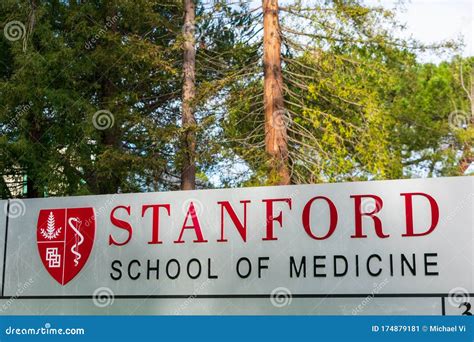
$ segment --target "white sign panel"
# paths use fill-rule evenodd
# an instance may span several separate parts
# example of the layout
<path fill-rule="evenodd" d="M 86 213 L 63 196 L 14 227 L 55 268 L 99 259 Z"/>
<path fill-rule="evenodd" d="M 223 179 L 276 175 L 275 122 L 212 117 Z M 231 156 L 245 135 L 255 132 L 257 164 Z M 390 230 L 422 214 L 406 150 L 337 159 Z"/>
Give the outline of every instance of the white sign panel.
<path fill-rule="evenodd" d="M 323 300 L 330 298 L 342 308 L 340 313 L 357 314 L 357 310 L 373 314 L 370 307 L 377 300 L 384 299 L 396 302 L 397 297 L 421 299 L 436 298 L 432 311 L 445 314 L 450 292 L 461 291 L 467 296 L 474 291 L 473 266 L 473 206 L 474 193 L 472 177 L 447 178 L 233 189 L 94 196 L 24 200 L 25 215 L 9 220 L 6 258 L 4 296 L 15 296 L 21 288 L 21 299 L 29 300 L 58 299 L 91 299 L 102 291 L 110 293 L 117 300 L 166 300 L 171 312 L 188 300 L 238 303 L 271 299 L 273 305 L 266 307 L 263 313 L 270 313 L 279 308 L 279 300 L 294 299 L 291 314 L 308 313 L 303 307 L 305 300 Z M 196 313 L 189 302 L 179 313 Z M 198 313 L 220 313 L 210 305 Z"/>

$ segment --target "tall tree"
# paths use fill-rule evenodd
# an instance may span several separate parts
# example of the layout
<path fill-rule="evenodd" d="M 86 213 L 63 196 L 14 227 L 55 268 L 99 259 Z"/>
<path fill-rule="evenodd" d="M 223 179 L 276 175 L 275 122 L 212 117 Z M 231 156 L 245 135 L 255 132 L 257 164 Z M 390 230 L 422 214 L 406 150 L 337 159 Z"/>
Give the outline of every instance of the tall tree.
<path fill-rule="evenodd" d="M 182 102 L 182 127 L 183 131 L 182 146 L 182 153 L 181 190 L 191 190 L 196 188 L 196 139 L 195 132 L 196 120 L 194 114 L 195 99 L 196 59 L 195 40 L 196 24 L 195 20 L 196 10 L 194 0 L 183 0 L 184 4 L 184 20 L 183 33 L 184 37 L 183 48 L 184 52 L 183 61 L 183 79 Z"/>
<path fill-rule="evenodd" d="M 21 178 L 26 177 L 28 188 L 26 196 L 90 194 L 169 189 L 174 185 L 168 173 L 173 160 L 173 140 L 179 131 L 176 122 L 179 118 L 177 104 L 180 100 L 181 79 L 177 67 L 181 62 L 176 53 L 181 50 L 176 39 L 181 36 L 182 18 L 181 4 L 177 1 L 119 0 L 95 3 L 80 1 L 38 1 L 32 26 L 31 6 L 23 2 L 8 0 L 0 3 L 0 22 L 7 23 L 16 20 L 29 29 L 20 40 L 9 39 L 3 33 L 0 37 L 2 65 L 7 65 L 0 74 L 0 98 L 1 160 L 2 172 L 6 177 Z M 29 179 L 37 185 L 29 187 Z"/>
<path fill-rule="evenodd" d="M 345 180 L 386 179 L 404 177 L 404 152 L 400 139 L 392 135 L 399 132 L 396 115 L 392 111 L 393 94 L 396 93 L 399 80 L 410 76 L 403 71 L 417 65 L 416 54 L 417 48 L 427 48 L 414 41 L 401 39 L 393 35 L 401 28 L 395 19 L 395 13 L 382 7 L 366 5 L 364 1 L 326 1 L 327 0 L 301 1 L 297 0 L 275 9 L 276 2 L 263 2 L 263 16 L 276 18 L 275 10 L 280 10 L 278 36 L 281 37 L 282 81 L 284 110 L 279 113 L 285 116 L 276 122 L 286 128 L 288 161 L 292 183 L 312 183 Z M 262 129 L 257 118 L 262 104 L 254 99 L 261 86 L 266 87 L 266 78 L 269 71 L 279 74 L 279 68 L 271 69 L 261 78 L 255 73 L 236 86 L 228 98 L 230 116 L 233 118 L 225 126 L 228 141 L 234 141 L 232 149 L 248 165 L 246 185 L 274 184 L 271 175 L 261 166 L 266 165 L 261 153 L 262 141 L 266 143 L 268 115 Z M 268 6 L 274 6 L 270 12 Z M 440 44 L 449 48 L 449 44 Z"/>
<path fill-rule="evenodd" d="M 288 167 L 288 141 L 285 110 L 283 94 L 283 81 L 281 63 L 281 39 L 279 17 L 279 9 L 278 0 L 263 0 L 263 24 L 264 28 L 263 45 L 264 89 L 265 136 L 265 143 L 266 151 L 270 156 L 270 173 L 277 176 L 277 183 L 281 185 L 290 184 L 290 175 Z"/>

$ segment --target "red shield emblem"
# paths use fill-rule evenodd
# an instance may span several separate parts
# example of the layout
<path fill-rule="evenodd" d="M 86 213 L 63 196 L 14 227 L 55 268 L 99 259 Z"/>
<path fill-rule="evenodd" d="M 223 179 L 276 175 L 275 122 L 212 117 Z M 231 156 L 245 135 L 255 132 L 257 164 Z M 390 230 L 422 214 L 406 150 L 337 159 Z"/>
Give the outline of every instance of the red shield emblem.
<path fill-rule="evenodd" d="M 73 208 L 71 209 L 45 209 L 40 211 L 38 219 L 37 232 L 37 241 L 38 249 L 42 262 L 46 269 L 55 280 L 62 285 L 66 284 L 76 276 L 81 270 L 87 261 L 93 246 L 95 231 L 95 217 L 93 208 Z"/>

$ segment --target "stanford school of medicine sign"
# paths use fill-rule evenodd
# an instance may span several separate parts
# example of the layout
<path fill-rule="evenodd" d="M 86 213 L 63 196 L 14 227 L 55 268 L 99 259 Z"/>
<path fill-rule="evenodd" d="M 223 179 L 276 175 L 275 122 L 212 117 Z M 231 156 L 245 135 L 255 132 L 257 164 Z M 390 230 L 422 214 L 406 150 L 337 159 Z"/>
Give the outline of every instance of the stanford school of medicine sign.
<path fill-rule="evenodd" d="M 354 294 L 370 293 L 375 283 L 383 283 L 380 294 L 448 293 L 452 288 L 463 288 L 473 293 L 473 177 L 450 178 L 271 187 L 57 198 L 25 200 L 25 215 L 8 220 L 7 239 L 2 251 L 6 248 L 2 286 L 5 296 L 14 296 L 20 284 L 31 278 L 35 281 L 22 293 L 26 296 L 91 296 L 97 288 L 107 286 L 118 296 L 179 297 L 193 295 L 221 297 L 267 295 L 282 287 L 297 295 Z"/>

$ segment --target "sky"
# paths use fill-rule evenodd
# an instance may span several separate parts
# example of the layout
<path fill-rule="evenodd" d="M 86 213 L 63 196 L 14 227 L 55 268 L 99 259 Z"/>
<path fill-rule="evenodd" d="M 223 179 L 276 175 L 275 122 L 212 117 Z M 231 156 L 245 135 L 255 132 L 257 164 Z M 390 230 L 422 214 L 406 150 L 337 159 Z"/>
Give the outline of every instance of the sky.
<path fill-rule="evenodd" d="M 474 56 L 474 0 L 411 0 L 404 5 L 405 10 L 398 14 L 399 21 L 407 24 L 407 29 L 404 35 L 409 37 L 410 35 L 424 43 L 431 43 L 449 39 L 457 39 L 462 37 L 465 45 L 462 52 L 463 56 Z M 369 4 L 379 4 L 385 7 L 392 8 L 398 2 L 393 0 L 365 0 Z M 438 56 L 423 56 L 423 60 L 434 61 L 438 61 Z"/>

